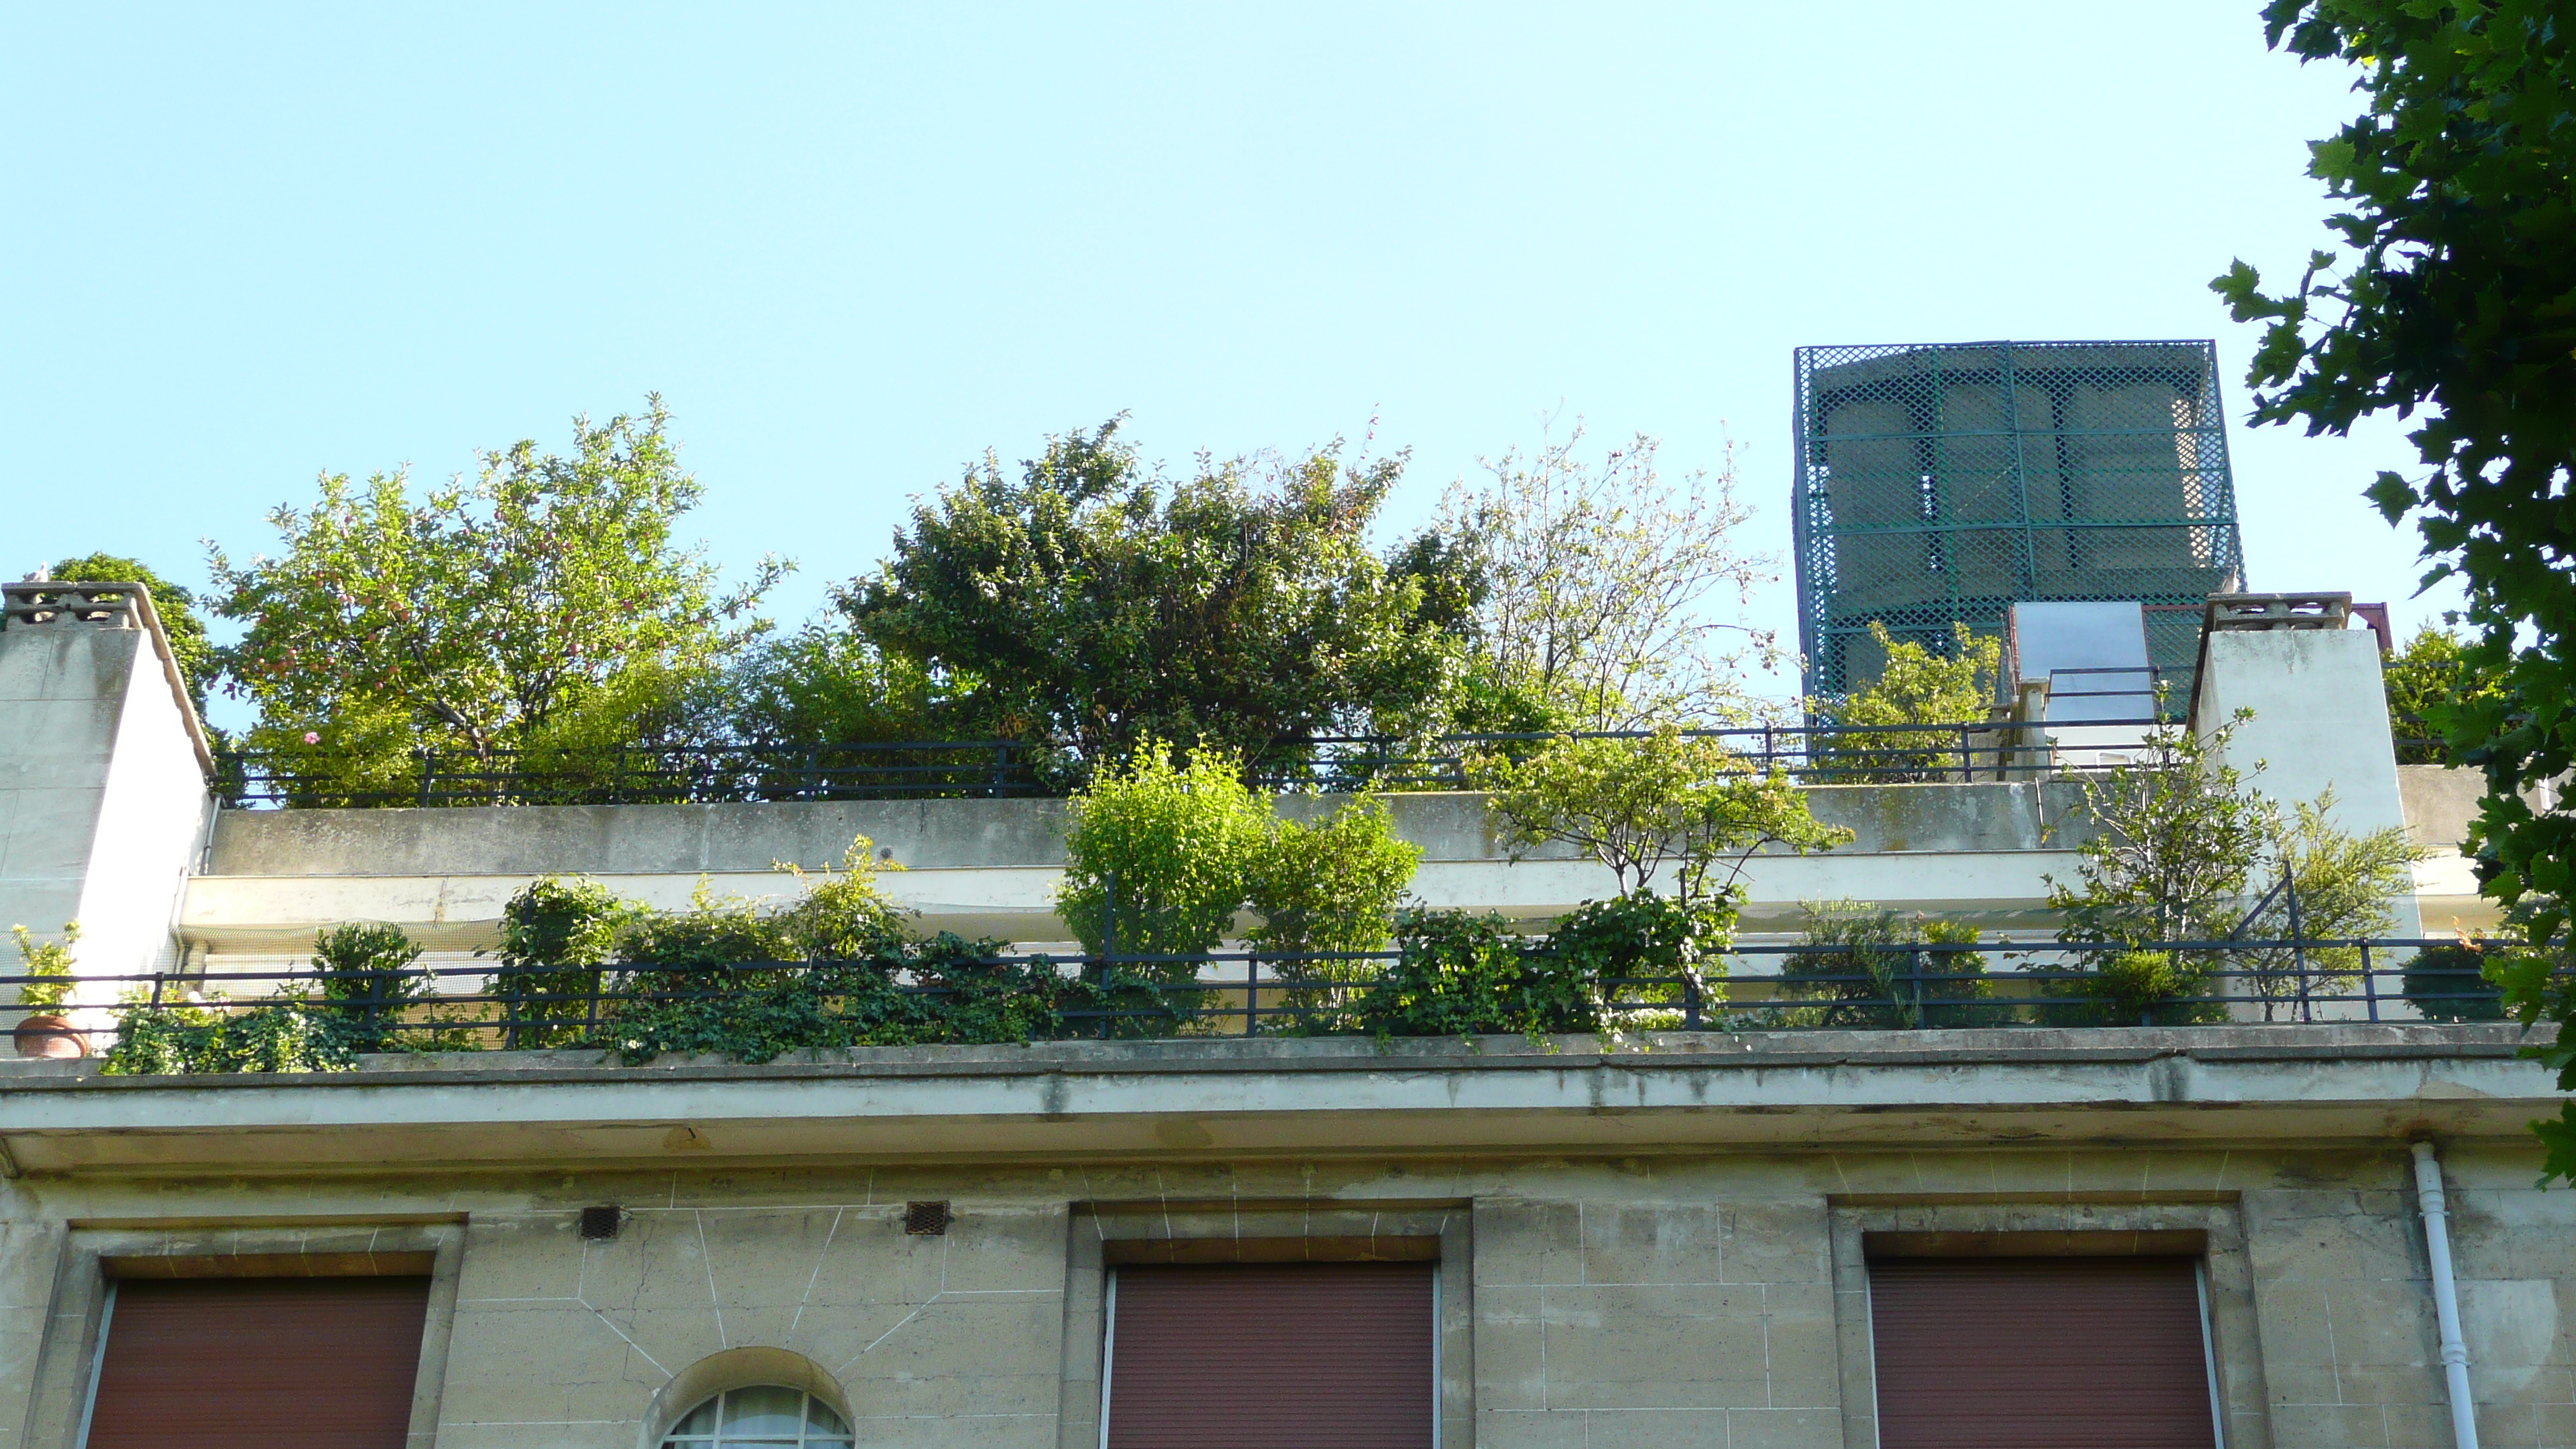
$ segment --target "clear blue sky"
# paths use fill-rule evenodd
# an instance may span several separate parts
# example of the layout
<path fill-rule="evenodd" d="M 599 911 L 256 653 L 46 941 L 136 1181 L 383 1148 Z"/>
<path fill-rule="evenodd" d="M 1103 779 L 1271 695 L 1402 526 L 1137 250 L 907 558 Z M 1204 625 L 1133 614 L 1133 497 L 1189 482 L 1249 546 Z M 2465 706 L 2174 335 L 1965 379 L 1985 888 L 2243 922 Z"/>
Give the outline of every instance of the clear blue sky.
<path fill-rule="evenodd" d="M 2232 325 L 2204 283 L 2237 255 L 2278 274 L 2324 239 L 2303 148 L 2355 109 L 2347 75 L 2266 52 L 2253 0 L 1965 4 L 956 7 L 11 7 L 0 43 L 0 574 L 92 548 L 131 553 L 196 584 L 209 536 L 241 555 L 267 546 L 266 510 L 309 497 L 315 473 L 410 465 L 427 481 L 523 435 L 560 447 L 576 410 L 608 415 L 662 391 L 708 498 L 691 523 L 730 568 L 777 550 L 801 564 L 770 612 L 792 621 L 881 555 L 906 503 L 989 446 L 1018 459 L 1049 433 L 1132 409 L 1131 435 L 1158 457 L 1301 446 L 1368 429 L 1414 458 L 1391 524 L 1419 518 L 1444 484 L 1563 413 L 1664 437 L 1670 464 L 1715 466 L 1732 435 L 1760 547 L 1786 551 L 1790 348 L 1803 343 L 2216 336 L 2238 419 L 2252 329 Z M 2252 586 L 2408 598 L 2414 546 L 2359 500 L 2372 470 L 2412 460 L 2393 423 L 2344 443 L 2232 429 Z M 1790 625 L 1785 583 L 1758 606 L 1763 622 Z"/>

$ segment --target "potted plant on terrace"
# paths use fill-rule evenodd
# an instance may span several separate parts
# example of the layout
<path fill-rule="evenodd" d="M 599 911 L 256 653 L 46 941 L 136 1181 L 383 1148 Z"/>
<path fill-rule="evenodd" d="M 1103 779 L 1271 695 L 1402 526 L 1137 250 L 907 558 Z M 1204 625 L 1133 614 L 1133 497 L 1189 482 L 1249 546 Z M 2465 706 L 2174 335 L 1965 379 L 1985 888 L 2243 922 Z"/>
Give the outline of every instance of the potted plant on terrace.
<path fill-rule="evenodd" d="M 12 1037 L 19 1056 L 43 1058 L 77 1058 L 89 1054 L 89 1039 L 56 1009 L 64 1005 L 73 983 L 71 946 L 80 938 L 77 922 L 65 924 L 62 941 L 38 943 L 23 924 L 11 928 L 28 979 L 18 987 L 19 1006 L 28 1012 L 16 1026 Z"/>

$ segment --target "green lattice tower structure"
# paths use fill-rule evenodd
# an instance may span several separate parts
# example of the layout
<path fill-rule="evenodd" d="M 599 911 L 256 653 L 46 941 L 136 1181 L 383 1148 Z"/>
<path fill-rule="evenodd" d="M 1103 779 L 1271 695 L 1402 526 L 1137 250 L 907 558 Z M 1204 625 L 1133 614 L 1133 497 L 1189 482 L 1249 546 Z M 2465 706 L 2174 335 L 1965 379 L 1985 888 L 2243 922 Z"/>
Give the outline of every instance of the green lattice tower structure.
<path fill-rule="evenodd" d="M 2147 605 L 2150 654 L 2176 702 L 2189 699 L 2202 601 L 2211 593 L 2242 590 L 2242 558 L 2212 341 L 2135 341 L 1806 347 L 1797 350 L 1795 553 L 1806 692 L 1832 698 L 1875 679 L 1883 660 L 1867 629 L 1876 620 L 1895 638 L 1950 653 L 1953 622 L 1999 636 L 2014 601 L 2138 601 Z"/>

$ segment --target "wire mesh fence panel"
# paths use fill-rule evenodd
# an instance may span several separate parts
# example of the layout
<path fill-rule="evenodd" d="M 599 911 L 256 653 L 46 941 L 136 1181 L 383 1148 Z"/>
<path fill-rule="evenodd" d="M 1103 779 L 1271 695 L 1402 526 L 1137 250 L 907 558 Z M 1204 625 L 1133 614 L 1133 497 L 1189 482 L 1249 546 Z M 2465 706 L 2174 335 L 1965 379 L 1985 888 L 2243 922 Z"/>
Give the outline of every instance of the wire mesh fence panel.
<path fill-rule="evenodd" d="M 2014 601 L 2132 601 L 2168 609 L 2241 588 L 2241 555 L 2212 342 L 2082 342 L 1808 347 L 1796 350 L 1795 562 L 1808 695 L 1832 698 L 1871 681 L 1885 662 L 1868 626 L 1942 654 L 1953 649 L 1953 624 L 1997 637 Z M 2196 660 L 2197 612 L 2183 625 L 2150 615 L 2150 659 L 2186 700 Z"/>

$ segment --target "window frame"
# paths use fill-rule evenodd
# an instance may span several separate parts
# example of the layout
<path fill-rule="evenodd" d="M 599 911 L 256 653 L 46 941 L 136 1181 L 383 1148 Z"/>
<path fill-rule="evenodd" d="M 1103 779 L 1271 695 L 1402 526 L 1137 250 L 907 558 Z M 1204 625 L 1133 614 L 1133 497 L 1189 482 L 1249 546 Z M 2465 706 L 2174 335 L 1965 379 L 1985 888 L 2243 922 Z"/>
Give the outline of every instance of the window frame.
<path fill-rule="evenodd" d="M 779 1449 L 849 1449 L 857 1443 L 855 1430 L 841 1410 L 808 1387 L 775 1383 L 747 1383 L 727 1386 L 701 1398 L 680 1413 L 655 1441 L 663 1449 L 718 1449 L 722 1445 L 775 1446 Z M 756 1390 L 775 1390 L 800 1396 L 799 1429 L 793 1440 L 775 1436 L 727 1437 L 724 1419 L 725 1401 L 733 1395 Z M 716 1410 L 709 1429 L 705 1434 L 683 1434 L 680 1427 L 710 1405 Z M 817 1431 L 815 1420 L 817 1408 L 836 1422 L 838 1429 Z"/>

